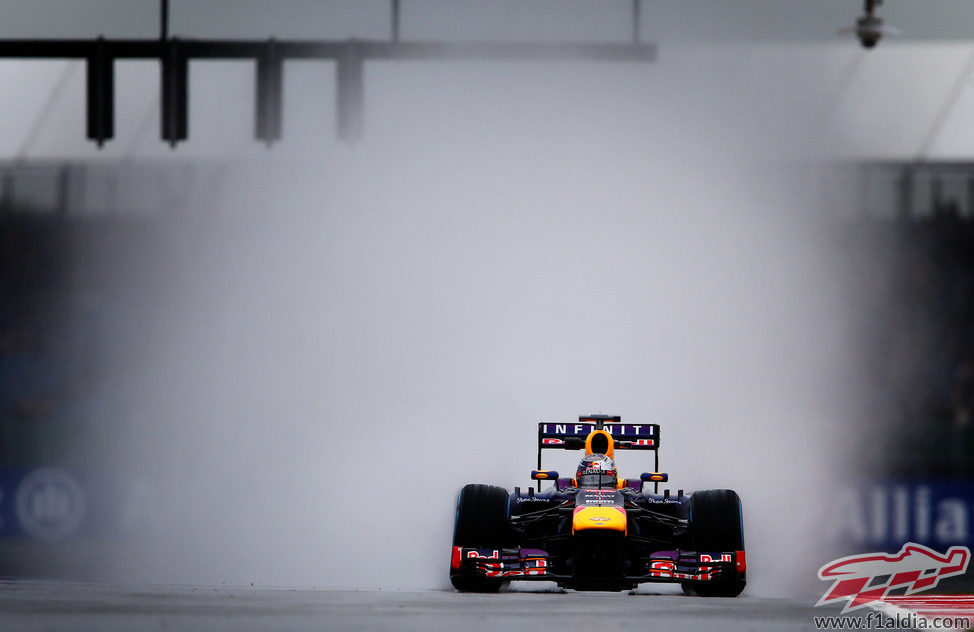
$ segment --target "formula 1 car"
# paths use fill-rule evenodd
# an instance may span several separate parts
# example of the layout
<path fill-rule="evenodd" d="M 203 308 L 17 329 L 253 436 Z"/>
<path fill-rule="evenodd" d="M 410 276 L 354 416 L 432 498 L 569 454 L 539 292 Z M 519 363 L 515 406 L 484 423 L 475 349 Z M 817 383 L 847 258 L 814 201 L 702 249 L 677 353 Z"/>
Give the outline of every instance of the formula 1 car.
<path fill-rule="evenodd" d="M 513 494 L 498 486 L 467 484 L 458 494 L 450 570 L 451 584 L 460 591 L 493 592 L 512 580 L 554 581 L 563 589 L 612 591 L 629 590 L 644 582 L 678 582 L 688 595 L 737 597 L 746 586 L 746 567 L 740 498 L 733 490 L 721 489 L 671 494 L 668 489 L 659 494 L 659 483 L 668 481 L 668 475 L 659 471 L 660 430 L 658 424 L 623 424 L 619 416 L 591 415 L 579 417 L 578 424 L 538 423 L 538 469 L 531 472 L 539 487 L 524 491 L 515 486 Z M 642 473 L 638 480 L 618 478 L 612 458 L 615 450 L 650 450 L 654 452 L 654 472 Z M 568 478 L 540 467 L 543 449 L 585 450 L 585 456 L 575 478 Z M 541 491 L 541 481 L 551 481 L 553 485 Z M 653 492 L 642 491 L 646 483 L 653 483 Z"/>

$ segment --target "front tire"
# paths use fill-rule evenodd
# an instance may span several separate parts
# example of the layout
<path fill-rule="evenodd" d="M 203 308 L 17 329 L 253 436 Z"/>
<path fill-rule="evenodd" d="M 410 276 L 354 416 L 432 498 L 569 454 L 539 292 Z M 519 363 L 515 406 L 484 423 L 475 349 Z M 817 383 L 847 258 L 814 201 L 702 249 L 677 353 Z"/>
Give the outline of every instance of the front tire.
<path fill-rule="evenodd" d="M 477 484 L 469 484 L 462 488 L 458 496 L 453 542 L 454 546 L 500 550 L 512 542 L 509 515 L 510 495 L 503 487 Z M 452 585 L 458 590 L 466 592 L 496 592 L 506 581 L 476 575 L 464 570 L 461 563 L 461 569 L 451 569 L 450 577 Z"/>
<path fill-rule="evenodd" d="M 691 544 L 694 550 L 707 552 L 728 551 L 744 551 L 741 502 L 736 492 L 728 489 L 697 491 L 690 498 L 690 534 Z M 686 594 L 707 597 L 738 597 L 746 586 L 746 574 L 735 574 L 729 577 L 707 582 L 683 582 L 681 586 Z"/>

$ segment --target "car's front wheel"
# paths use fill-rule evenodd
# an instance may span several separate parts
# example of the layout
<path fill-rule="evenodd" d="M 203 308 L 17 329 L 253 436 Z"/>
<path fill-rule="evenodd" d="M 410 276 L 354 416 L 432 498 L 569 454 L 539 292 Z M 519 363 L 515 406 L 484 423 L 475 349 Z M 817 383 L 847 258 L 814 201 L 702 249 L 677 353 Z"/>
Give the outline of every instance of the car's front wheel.
<path fill-rule="evenodd" d="M 736 492 L 727 489 L 696 491 L 690 498 L 690 518 L 689 523 L 691 544 L 697 552 L 711 552 L 744 551 L 741 501 Z M 686 594 L 708 597 L 738 597 L 747 585 L 745 573 L 735 573 L 731 576 L 707 582 L 683 582 L 681 586 Z"/>
<path fill-rule="evenodd" d="M 509 493 L 501 487 L 478 484 L 467 484 L 458 494 L 453 542 L 454 546 L 498 550 L 498 555 L 503 547 L 510 544 Z M 507 582 L 494 578 L 487 578 L 464 569 L 462 565 L 459 569 L 451 567 L 450 577 L 452 585 L 458 590 L 468 592 L 495 592 Z"/>

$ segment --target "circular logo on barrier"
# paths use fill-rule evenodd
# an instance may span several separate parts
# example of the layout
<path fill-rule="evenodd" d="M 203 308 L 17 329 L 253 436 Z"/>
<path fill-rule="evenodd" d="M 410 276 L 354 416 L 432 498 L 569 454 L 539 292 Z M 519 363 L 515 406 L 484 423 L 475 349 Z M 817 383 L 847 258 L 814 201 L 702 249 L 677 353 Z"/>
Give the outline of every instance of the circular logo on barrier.
<path fill-rule="evenodd" d="M 44 468 L 33 471 L 24 477 L 17 489 L 15 497 L 15 511 L 20 525 L 29 536 L 47 542 L 57 542 L 65 539 L 75 533 L 83 521 L 86 511 L 86 503 L 84 491 L 71 475 L 62 470 L 51 468 Z"/>

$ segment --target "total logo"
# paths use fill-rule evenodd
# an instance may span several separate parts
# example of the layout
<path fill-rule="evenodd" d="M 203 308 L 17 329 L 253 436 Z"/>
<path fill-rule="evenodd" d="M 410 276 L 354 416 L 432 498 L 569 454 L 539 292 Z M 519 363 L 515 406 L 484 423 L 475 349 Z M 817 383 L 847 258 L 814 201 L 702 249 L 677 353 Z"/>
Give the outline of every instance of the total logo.
<path fill-rule="evenodd" d="M 605 516 L 595 516 L 593 517 L 589 517 L 589 520 L 594 522 L 601 523 L 607 522 L 611 519 L 610 518 Z"/>

